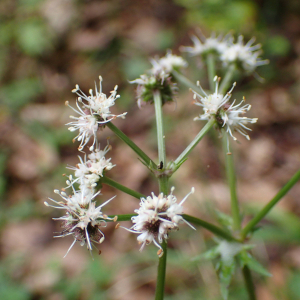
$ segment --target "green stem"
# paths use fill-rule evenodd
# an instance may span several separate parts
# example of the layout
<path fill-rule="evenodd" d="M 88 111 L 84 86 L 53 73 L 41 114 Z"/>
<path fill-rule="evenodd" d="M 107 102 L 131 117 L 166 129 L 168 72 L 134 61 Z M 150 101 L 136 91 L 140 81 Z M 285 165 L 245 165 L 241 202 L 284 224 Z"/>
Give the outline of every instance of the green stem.
<path fill-rule="evenodd" d="M 162 300 L 164 299 L 165 279 L 166 270 L 167 252 L 167 242 L 164 240 L 162 244 L 163 253 L 165 253 L 159 259 L 158 271 L 157 278 L 156 289 L 155 296 L 155 300 Z"/>
<path fill-rule="evenodd" d="M 230 64 L 226 74 L 225 75 L 225 76 L 221 82 L 219 89 L 219 93 L 222 94 L 224 94 L 229 86 L 233 76 L 236 69 L 235 64 Z"/>
<path fill-rule="evenodd" d="M 109 128 L 122 140 L 139 156 L 150 169 L 154 167 L 155 165 L 155 164 L 139 147 L 127 136 L 120 130 L 111 122 L 109 122 L 105 125 Z"/>
<path fill-rule="evenodd" d="M 165 175 L 158 177 L 159 189 L 160 193 L 163 193 L 164 195 L 168 195 L 169 191 L 168 189 L 168 185 L 169 177 Z"/>
<path fill-rule="evenodd" d="M 131 219 L 132 217 L 138 215 L 136 214 L 121 214 L 123 215 L 109 215 L 108 217 L 113 219 L 115 216 L 119 217 L 117 219 L 117 221 L 131 221 Z M 105 220 L 108 222 L 111 220 Z"/>
<path fill-rule="evenodd" d="M 262 210 L 244 227 L 241 233 L 242 239 L 246 238 L 248 233 L 252 231 L 255 226 L 266 216 L 269 212 L 284 196 L 299 180 L 300 178 L 300 169 L 287 183 L 277 194 L 268 204 L 266 204 Z"/>
<path fill-rule="evenodd" d="M 205 96 L 199 87 L 191 81 L 186 77 L 180 73 L 174 70 L 173 69 L 172 74 L 176 79 L 178 81 L 184 85 L 188 88 L 190 88 L 199 94 L 203 96 Z"/>
<path fill-rule="evenodd" d="M 210 89 L 213 94 L 215 84 L 214 79 L 215 75 L 216 77 L 215 70 L 215 58 L 213 54 L 208 54 L 207 57 L 207 66 L 209 82 Z"/>
<path fill-rule="evenodd" d="M 158 149 L 159 163 L 162 162 L 164 167 L 166 166 L 166 156 L 165 143 L 165 139 L 163 125 L 162 103 L 162 101 L 161 96 L 159 91 L 153 91 L 155 109 L 156 119 L 157 133 Z"/>
<path fill-rule="evenodd" d="M 254 285 L 250 269 L 249 270 L 248 266 L 244 266 L 242 270 L 243 275 L 245 283 L 249 298 L 249 300 L 256 300 L 255 289 L 255 285 Z"/>
<path fill-rule="evenodd" d="M 182 217 L 187 221 L 200 226 L 208 230 L 216 235 L 225 239 L 229 241 L 233 241 L 240 242 L 229 233 L 225 231 L 221 228 L 217 226 L 205 221 L 195 217 L 185 214 L 183 214 Z"/>
<path fill-rule="evenodd" d="M 166 165 L 166 159 L 165 140 L 163 126 L 162 100 L 159 91 L 153 91 L 155 109 L 157 130 L 158 152 L 159 162 L 162 162 L 164 168 Z M 155 297 L 155 300 L 163 300 L 164 296 L 165 284 L 166 264 L 167 258 L 167 241 L 163 240 L 162 246 L 163 254 L 159 258 L 158 270 L 157 277 Z M 165 194 L 163 195 L 168 195 L 168 179 L 169 179 L 167 175 L 162 175 L 158 177 L 159 187 L 159 192 Z"/>
<path fill-rule="evenodd" d="M 126 193 L 138 199 L 143 198 L 141 197 L 145 198 L 146 197 L 142 194 L 124 186 L 109 178 L 105 176 L 103 177 L 102 177 L 100 182 L 108 185 Z"/>
<path fill-rule="evenodd" d="M 186 161 L 186 159 L 189 154 L 193 149 L 200 141 L 204 136 L 211 128 L 214 124 L 215 123 L 214 119 L 210 119 L 197 135 L 184 151 L 182 152 L 174 162 L 177 165 L 175 166 L 180 166 L 185 159 Z"/>
<path fill-rule="evenodd" d="M 224 134 L 223 141 L 223 148 L 225 155 L 227 180 L 229 185 L 231 197 L 231 209 L 233 221 L 233 229 L 236 230 L 240 230 L 241 228 L 241 219 L 240 215 L 239 206 L 236 190 L 236 178 L 234 164 L 233 158 L 232 154 L 228 154 L 228 144 L 229 142 L 227 134 Z"/>

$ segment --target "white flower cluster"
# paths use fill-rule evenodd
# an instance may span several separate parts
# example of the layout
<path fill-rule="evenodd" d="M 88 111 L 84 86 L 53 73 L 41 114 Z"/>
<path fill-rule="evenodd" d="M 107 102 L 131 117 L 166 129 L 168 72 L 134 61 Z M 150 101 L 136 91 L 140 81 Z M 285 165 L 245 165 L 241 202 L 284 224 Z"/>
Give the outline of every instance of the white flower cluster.
<path fill-rule="evenodd" d="M 187 67 L 187 63 L 181 56 L 173 55 L 171 51 L 168 51 L 166 55 L 167 56 L 165 56 L 161 58 L 152 58 L 150 61 L 153 67 L 150 71 L 151 73 L 155 75 L 160 74 L 169 74 L 174 70 L 183 68 Z"/>
<path fill-rule="evenodd" d="M 195 46 L 191 47 L 182 47 L 181 50 L 187 52 L 194 56 L 196 55 L 200 55 L 204 57 L 210 53 L 214 54 L 218 57 L 225 67 L 231 64 L 236 64 L 240 68 L 248 73 L 252 73 L 258 66 L 264 65 L 270 62 L 267 60 L 263 60 L 259 57 L 262 53 L 260 44 L 253 45 L 255 38 L 250 39 L 244 46 L 244 37 L 240 35 L 237 40 L 237 43 L 234 43 L 234 39 L 231 34 L 227 34 L 224 38 L 220 34 L 217 38 L 215 34 L 211 34 L 213 35 L 207 39 L 203 34 L 200 39 L 196 36 L 192 36 L 192 40 Z"/>
<path fill-rule="evenodd" d="M 67 185 L 71 185 L 77 182 L 80 184 L 79 188 L 82 189 L 86 188 L 93 189 L 97 184 L 101 177 L 103 177 L 105 172 L 112 169 L 115 165 L 110 162 L 111 158 L 107 159 L 105 157 L 106 153 L 112 148 L 108 144 L 103 150 L 97 149 L 88 155 L 88 161 L 85 156 L 84 160 L 78 155 L 80 162 L 74 167 L 69 167 L 67 168 L 75 171 L 74 175 L 77 178 L 73 180 L 72 176 L 69 177 L 69 181 L 67 181 Z"/>
<path fill-rule="evenodd" d="M 157 196 L 154 195 L 154 193 L 146 198 L 141 198 L 140 208 L 134 211 L 139 215 L 132 217 L 133 226 L 129 229 L 121 227 L 131 232 L 139 234 L 140 235 L 136 238 L 141 245 L 140 251 L 142 251 L 144 247 L 152 242 L 159 248 L 157 253 L 160 258 L 163 254 L 163 250 L 160 244 L 162 241 L 167 239 L 170 231 L 178 230 L 179 223 L 184 222 L 188 224 L 191 228 L 196 229 L 182 217 L 183 211 L 182 205 L 190 194 L 194 193 L 194 188 L 192 188 L 191 192 L 185 196 L 183 200 L 179 203 L 177 203 L 177 198 L 173 195 L 174 187 L 172 187 L 170 195 L 166 196 L 162 193 Z"/>
<path fill-rule="evenodd" d="M 214 118 L 219 126 L 226 129 L 224 130 L 235 140 L 237 140 L 233 133 L 235 131 L 237 131 L 243 135 L 249 140 L 250 138 L 245 130 L 252 130 L 245 125 L 248 123 L 256 123 L 258 118 L 248 118 L 243 116 L 246 112 L 250 110 L 251 106 L 250 104 L 242 105 L 246 99 L 243 99 L 240 103 L 235 105 L 235 99 L 230 105 L 229 101 L 231 97 L 231 93 L 237 83 L 234 83 L 231 89 L 224 95 L 219 93 L 218 89 L 219 87 L 220 77 L 215 76 L 214 81 L 216 82 L 215 93 L 208 95 L 205 92 L 198 81 L 197 84 L 201 89 L 204 95 L 204 97 L 197 93 L 198 92 L 193 91 L 196 105 L 203 107 L 204 113 L 197 117 L 193 120 L 208 120 Z"/>
<path fill-rule="evenodd" d="M 173 97 L 177 90 L 177 85 L 172 81 L 171 72 L 187 66 L 187 62 L 181 57 L 176 55 L 173 55 L 171 51 L 168 51 L 165 57 L 159 58 L 154 58 L 150 60 L 152 67 L 148 72 L 148 74 L 143 74 L 138 78 L 130 82 L 138 85 L 137 90 L 137 103 L 140 108 L 147 102 L 153 103 L 153 91 L 160 91 L 161 96 L 163 104 L 169 101 L 173 101 Z"/>
<path fill-rule="evenodd" d="M 262 52 L 260 44 L 254 45 L 255 39 L 254 37 L 251 39 L 244 45 L 244 37 L 239 35 L 237 43 L 234 43 L 232 39 L 229 40 L 229 44 L 227 48 L 223 52 L 220 58 L 223 63 L 226 66 L 230 64 L 235 63 L 239 65 L 243 69 L 247 72 L 251 73 L 259 66 L 264 65 L 269 63 L 269 61 L 260 59 L 259 56 Z"/>
<path fill-rule="evenodd" d="M 72 116 L 69 117 L 74 120 L 66 125 L 70 125 L 69 130 L 74 131 L 79 130 L 78 135 L 73 139 L 81 142 L 79 148 L 80 152 L 89 141 L 91 137 L 95 137 L 92 145 L 90 148 L 91 152 L 97 145 L 97 132 L 99 128 L 114 119 L 118 117 L 124 118 L 127 113 L 124 113 L 119 115 L 115 115 L 110 112 L 110 107 L 115 104 L 115 100 L 120 97 L 117 93 L 117 85 L 111 93 L 111 95 L 107 98 L 106 94 L 102 93 L 102 78 L 103 77 L 99 76 L 100 82 L 100 92 L 97 88 L 97 85 L 95 85 L 95 96 L 91 88 L 89 92 L 89 96 L 82 92 L 78 85 L 75 86 L 77 87 L 71 91 L 79 96 L 76 102 L 77 109 L 70 106 L 68 101 L 66 101 L 66 105 L 73 109 L 79 116 L 78 117 Z M 79 106 L 79 102 L 83 106 L 81 107 Z"/>
<path fill-rule="evenodd" d="M 67 252 L 65 256 L 66 256 L 77 241 L 82 246 L 86 244 L 89 251 L 91 252 L 93 243 L 101 244 L 104 240 L 104 235 L 100 228 L 101 227 L 106 227 L 106 220 L 112 220 L 116 221 L 116 217 L 112 219 L 101 212 L 102 207 L 116 197 L 113 197 L 97 207 L 94 200 L 95 198 L 100 192 L 95 193 L 88 189 L 83 189 L 77 192 L 72 185 L 73 195 L 68 196 L 64 191 L 55 190 L 54 192 L 59 195 L 65 201 L 58 201 L 48 198 L 58 206 L 49 205 L 47 201 L 43 203 L 46 205 L 54 208 L 66 210 L 66 215 L 59 218 L 55 218 L 53 219 L 63 221 L 61 226 L 63 229 L 60 235 L 54 237 L 63 237 L 71 235 L 73 236 L 74 240 Z"/>
<path fill-rule="evenodd" d="M 71 131 L 79 130 L 79 134 L 74 138 L 81 142 L 78 150 L 81 151 L 93 135 L 94 139 L 93 145 L 90 148 L 91 154 L 85 154 L 84 159 L 79 156 L 80 161 L 75 167 L 69 166 L 68 169 L 73 170 L 75 174 L 75 179 L 71 174 L 68 178 L 67 182 L 68 188 L 72 188 L 73 194 L 68 196 L 63 188 L 62 191 L 55 190 L 55 193 L 59 194 L 64 201 L 58 201 L 48 198 L 57 205 L 56 206 L 50 205 L 46 201 L 44 205 L 60 209 L 66 210 L 66 214 L 62 217 L 54 219 L 63 221 L 61 234 L 55 237 L 64 237 L 70 235 L 74 236 L 74 240 L 66 255 L 78 240 L 82 246 L 86 244 L 89 251 L 92 250 L 93 243 L 101 244 L 104 240 L 104 235 L 100 228 L 106 226 L 106 220 L 111 220 L 116 221 L 116 217 L 112 219 L 101 212 L 102 207 L 114 198 L 114 197 L 96 208 L 95 197 L 100 194 L 100 191 L 96 192 L 95 189 L 102 176 L 104 176 L 106 171 L 110 170 L 115 166 L 105 156 L 111 148 L 108 144 L 102 151 L 97 140 L 96 134 L 99 127 L 117 117 L 123 117 L 126 113 L 119 115 L 115 115 L 110 112 L 110 108 L 118 97 L 117 92 L 117 85 L 108 98 L 102 91 L 102 78 L 100 77 L 100 92 L 95 87 L 96 95 L 90 89 L 90 97 L 84 94 L 77 85 L 75 90 L 72 91 L 80 97 L 76 100 L 77 109 L 70 106 L 73 110 L 79 114 L 79 117 L 70 116 L 74 121 L 69 123 Z M 74 185 L 75 183 L 79 184 L 79 190 L 75 190 Z M 69 106 L 69 102 L 65 103 Z"/>
<path fill-rule="evenodd" d="M 200 36 L 200 40 L 197 36 L 193 35 L 191 38 L 194 44 L 194 46 L 193 47 L 189 46 L 185 47 L 183 46 L 182 45 L 181 50 L 188 53 L 193 56 L 200 55 L 204 56 L 210 53 L 218 54 L 221 55 L 228 47 L 228 40 L 232 39 L 231 35 L 229 34 L 224 37 L 222 35 L 216 36 L 216 34 L 212 33 L 211 37 L 207 38 L 200 32 L 201 38 Z"/>

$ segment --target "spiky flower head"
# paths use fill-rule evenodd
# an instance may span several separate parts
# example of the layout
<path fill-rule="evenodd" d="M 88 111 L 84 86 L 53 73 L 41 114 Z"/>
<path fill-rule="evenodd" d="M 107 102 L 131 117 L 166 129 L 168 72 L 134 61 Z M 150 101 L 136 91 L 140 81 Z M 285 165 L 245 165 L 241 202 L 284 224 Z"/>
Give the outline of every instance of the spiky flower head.
<path fill-rule="evenodd" d="M 77 84 L 75 88 L 71 91 L 79 96 L 76 102 L 77 109 L 70 106 L 68 101 L 66 101 L 66 105 L 68 106 L 79 115 L 78 117 L 72 116 L 69 117 L 74 120 L 66 125 L 71 125 L 68 129 L 71 131 L 79 130 L 79 134 L 73 139 L 80 141 L 79 150 L 82 150 L 89 141 L 91 137 L 95 137 L 92 145 L 90 148 L 91 152 L 97 145 L 97 131 L 101 128 L 107 123 L 118 117 L 124 118 L 127 113 L 125 113 L 118 115 L 112 114 L 109 108 L 115 104 L 115 100 L 120 97 L 117 93 L 117 85 L 114 89 L 108 98 L 102 91 L 102 78 L 103 77 L 99 76 L 100 82 L 100 88 L 99 92 L 95 83 L 95 95 L 91 88 L 89 92 L 89 96 L 84 93 Z"/>
<path fill-rule="evenodd" d="M 92 251 L 92 247 L 94 243 L 101 244 L 104 240 L 104 235 L 100 228 L 102 227 L 106 227 L 106 220 L 112 220 L 116 221 L 116 218 L 112 219 L 101 212 L 102 207 L 112 200 L 115 196 L 105 202 L 97 207 L 94 199 L 100 192 L 95 193 L 88 189 L 76 191 L 72 185 L 73 194 L 68 196 L 64 191 L 55 190 L 54 192 L 59 195 L 64 201 L 58 201 L 48 198 L 57 205 L 51 205 L 47 202 L 43 202 L 46 206 L 64 210 L 66 210 L 66 214 L 64 216 L 57 218 L 52 218 L 55 220 L 61 220 L 62 224 L 61 226 L 63 230 L 61 231 L 60 235 L 53 237 L 63 237 L 71 235 L 73 236 L 74 240 L 67 252 L 65 256 L 66 256 L 77 241 L 82 246 L 86 244 L 89 251 Z"/>
<path fill-rule="evenodd" d="M 218 111 L 216 118 L 220 127 L 224 128 L 229 135 L 235 140 L 238 140 L 232 133 L 236 131 L 245 136 L 250 141 L 250 137 L 246 131 L 253 131 L 249 127 L 245 126 L 249 123 L 256 123 L 259 118 L 249 118 L 244 116 L 251 108 L 250 104 L 244 104 L 246 98 L 244 98 L 240 103 L 235 105 L 235 99 L 230 105 L 228 104 L 226 105 Z"/>
<path fill-rule="evenodd" d="M 167 102 L 173 101 L 173 98 L 177 90 L 176 84 L 172 82 L 171 77 L 169 74 L 163 72 L 154 74 L 150 72 L 149 74 L 144 74 L 129 83 L 134 83 L 138 85 L 136 90 L 137 96 L 137 103 L 140 108 L 147 102 L 151 104 L 154 102 L 154 98 L 153 93 L 159 90 L 162 100 L 162 104 L 165 104 Z"/>
<path fill-rule="evenodd" d="M 78 155 L 80 162 L 74 167 L 71 166 L 67 168 L 75 171 L 74 175 L 76 176 L 74 180 L 72 175 L 67 182 L 69 186 L 77 182 L 80 184 L 80 189 L 89 188 L 87 189 L 92 189 L 96 186 L 100 179 L 100 178 L 104 176 L 105 172 L 111 170 L 115 166 L 110 162 L 112 158 L 106 159 L 105 156 L 112 146 L 108 145 L 101 151 L 99 146 L 98 148 L 83 159 Z"/>
<path fill-rule="evenodd" d="M 167 239 L 170 231 L 178 230 L 179 224 L 183 222 L 187 223 L 191 228 L 196 229 L 182 217 L 183 211 L 183 204 L 190 194 L 194 193 L 194 188 L 192 188 L 191 192 L 185 196 L 183 200 L 179 203 L 177 203 L 177 198 L 173 195 L 174 187 L 173 187 L 170 194 L 164 197 L 163 192 L 157 196 L 152 193 L 152 196 L 148 196 L 147 198 L 141 198 L 140 208 L 135 210 L 136 216 L 132 217 L 132 222 L 135 224 L 129 229 L 125 228 L 126 230 L 140 235 L 136 238 L 141 245 L 140 251 L 142 251 L 144 247 L 152 242 L 159 248 L 157 254 L 162 257 L 163 253 L 163 250 L 160 244 Z"/>
<path fill-rule="evenodd" d="M 180 56 L 174 55 L 170 49 L 165 56 L 160 58 L 152 58 L 150 61 L 152 65 L 151 73 L 155 75 L 158 74 L 162 73 L 167 74 L 171 74 L 173 70 L 179 70 L 179 69 L 187 67 L 187 62 Z"/>
<path fill-rule="evenodd" d="M 197 117 L 193 120 L 206 120 L 215 119 L 218 126 L 221 130 L 224 129 L 234 140 L 238 140 L 233 134 L 234 130 L 238 132 L 245 136 L 249 140 L 250 138 L 248 134 L 247 134 L 245 130 L 252 130 L 245 125 L 251 123 L 256 123 L 258 118 L 250 118 L 243 116 L 246 112 L 250 110 L 251 106 L 250 104 L 243 105 L 245 98 L 238 104 L 235 104 L 236 99 L 231 103 L 229 102 L 232 95 L 231 93 L 235 87 L 236 83 L 234 83 L 231 89 L 224 95 L 219 93 L 219 87 L 220 77 L 215 76 L 214 81 L 216 82 L 215 91 L 213 94 L 208 95 L 202 88 L 199 82 L 196 83 L 200 88 L 202 92 L 205 96 L 203 96 L 194 91 L 193 90 L 195 102 L 195 104 L 203 107 L 204 113 Z"/>
<path fill-rule="evenodd" d="M 208 38 L 205 37 L 199 29 L 199 34 L 200 38 L 194 35 L 191 38 L 194 44 L 194 46 L 185 46 L 187 47 L 182 46 L 181 49 L 182 51 L 187 52 L 192 56 L 200 55 L 204 58 L 209 54 L 213 54 L 218 56 L 218 57 L 225 52 L 228 47 L 228 41 L 232 39 L 232 38 L 231 34 L 227 34 L 224 38 L 222 35 L 216 36 L 215 32 Z"/>
<path fill-rule="evenodd" d="M 172 71 L 177 70 L 183 67 L 187 67 L 187 63 L 181 56 L 173 55 L 171 51 L 168 51 L 165 57 L 159 58 L 154 58 L 150 60 L 153 67 L 147 73 L 142 75 L 138 78 L 130 82 L 138 85 L 137 90 L 137 105 L 141 108 L 145 102 L 153 103 L 154 101 L 153 93 L 158 91 L 160 93 L 162 100 L 162 104 L 172 101 L 177 89 L 176 83 L 172 82 Z"/>
<path fill-rule="evenodd" d="M 262 52 L 260 44 L 254 45 L 253 44 L 255 41 L 255 37 L 251 38 L 244 46 L 244 38 L 241 34 L 238 38 L 237 43 L 233 43 L 233 39 L 228 40 L 229 44 L 227 48 L 223 52 L 220 58 L 224 65 L 227 66 L 231 64 L 235 64 L 238 68 L 248 73 L 252 73 L 258 66 L 264 65 L 270 62 L 267 60 L 263 60 L 259 57 Z"/>

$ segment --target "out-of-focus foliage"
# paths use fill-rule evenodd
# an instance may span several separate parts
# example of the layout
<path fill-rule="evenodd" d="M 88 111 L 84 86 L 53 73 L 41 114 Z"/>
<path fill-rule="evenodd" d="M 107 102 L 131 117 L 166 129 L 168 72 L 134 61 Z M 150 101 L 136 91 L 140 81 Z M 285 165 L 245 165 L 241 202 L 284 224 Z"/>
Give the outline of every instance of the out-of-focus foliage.
<path fill-rule="evenodd" d="M 188 24 L 193 26 L 197 25 L 204 26 L 214 31 L 227 33 L 229 31 L 237 28 L 239 31 L 251 34 L 255 28 L 257 15 L 259 11 L 257 4 L 253 1 L 249 0 L 205 0 L 201 1 L 193 0 L 176 0 L 175 2 L 187 9 L 185 16 Z"/>

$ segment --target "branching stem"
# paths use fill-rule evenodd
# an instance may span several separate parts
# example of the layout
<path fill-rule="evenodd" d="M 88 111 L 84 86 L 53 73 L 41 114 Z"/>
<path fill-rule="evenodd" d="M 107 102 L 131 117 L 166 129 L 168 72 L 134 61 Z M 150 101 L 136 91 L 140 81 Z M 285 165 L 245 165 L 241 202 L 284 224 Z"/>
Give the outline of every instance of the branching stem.
<path fill-rule="evenodd" d="M 244 239 L 247 237 L 248 233 L 252 231 L 255 226 L 266 216 L 269 212 L 285 195 L 300 179 L 300 169 L 287 183 L 277 194 L 268 204 L 266 204 L 262 210 L 244 227 L 241 233 L 242 239 Z"/>
<path fill-rule="evenodd" d="M 163 125 L 162 98 L 159 91 L 153 91 L 156 120 L 157 130 L 158 152 L 159 162 L 162 162 L 163 166 L 166 167 L 166 160 L 165 139 Z M 164 240 L 162 244 L 163 254 L 159 259 L 157 279 L 156 285 L 155 300 L 163 300 L 164 296 L 165 284 L 166 264 L 167 258 L 167 241 Z M 158 177 L 159 187 L 159 192 L 165 194 L 163 195 L 168 195 L 168 176 L 164 175 Z"/>
<path fill-rule="evenodd" d="M 155 164 L 136 144 L 127 136 L 111 122 L 109 122 L 105 125 L 109 128 L 123 141 L 142 159 L 146 166 L 147 166 L 150 168 L 155 167 Z"/>
<path fill-rule="evenodd" d="M 230 64 L 226 74 L 225 75 L 225 76 L 221 82 L 219 89 L 219 93 L 224 95 L 224 94 L 229 86 L 232 79 L 235 71 L 236 69 L 235 64 Z"/>
<path fill-rule="evenodd" d="M 101 183 L 103 183 L 115 188 L 128 194 L 138 199 L 145 197 L 144 195 L 120 184 L 113 180 L 105 176 L 101 178 Z"/>
<path fill-rule="evenodd" d="M 201 90 L 196 84 L 191 81 L 186 77 L 180 73 L 174 70 L 173 69 L 172 74 L 176 79 L 176 80 L 184 85 L 188 88 L 192 89 L 193 90 L 199 94 L 203 96 L 205 96 Z"/>
<path fill-rule="evenodd" d="M 224 134 L 223 141 L 223 150 L 225 154 L 226 170 L 227 179 L 230 190 L 231 200 L 231 209 L 233 221 L 233 229 L 236 230 L 240 230 L 241 228 L 241 219 L 240 215 L 239 206 L 236 190 L 236 179 L 235 170 L 234 166 L 233 155 L 228 153 L 228 143 L 229 143 L 228 139 L 227 134 Z"/>
<path fill-rule="evenodd" d="M 201 130 L 193 140 L 187 147 L 178 157 L 174 162 L 175 164 L 180 166 L 182 162 L 186 159 L 190 153 L 194 148 L 200 141 L 210 129 L 211 129 L 215 122 L 214 119 L 212 119 L 207 122 L 207 123 Z"/>
<path fill-rule="evenodd" d="M 213 93 L 214 89 L 215 82 L 214 81 L 214 77 L 218 74 L 215 74 L 215 58 L 213 54 L 208 54 L 207 57 L 207 67 L 209 82 L 210 91 Z"/>

